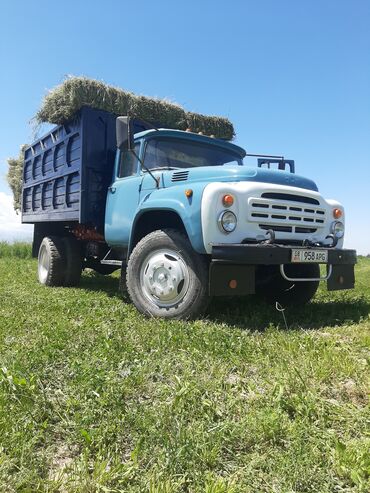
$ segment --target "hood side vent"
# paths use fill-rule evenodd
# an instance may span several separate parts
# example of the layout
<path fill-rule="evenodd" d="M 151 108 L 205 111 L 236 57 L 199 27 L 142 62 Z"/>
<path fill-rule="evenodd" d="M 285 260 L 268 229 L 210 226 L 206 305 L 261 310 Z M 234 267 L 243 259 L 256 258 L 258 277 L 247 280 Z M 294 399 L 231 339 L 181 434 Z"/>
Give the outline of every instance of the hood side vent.
<path fill-rule="evenodd" d="M 174 182 L 186 181 L 188 179 L 189 171 L 188 170 L 184 171 L 174 172 L 172 175 L 171 181 Z"/>

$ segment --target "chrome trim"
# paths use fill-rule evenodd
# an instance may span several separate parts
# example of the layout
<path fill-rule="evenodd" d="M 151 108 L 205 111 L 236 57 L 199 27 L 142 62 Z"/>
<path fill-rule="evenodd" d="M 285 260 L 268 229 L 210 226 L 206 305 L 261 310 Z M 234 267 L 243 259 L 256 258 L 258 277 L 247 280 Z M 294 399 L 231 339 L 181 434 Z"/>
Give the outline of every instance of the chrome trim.
<path fill-rule="evenodd" d="M 217 220 L 218 226 L 221 232 L 225 234 L 229 234 L 235 231 L 237 224 L 237 218 L 236 214 L 232 211 L 228 210 L 223 210 L 219 215 Z M 224 227 L 222 221 L 223 216 L 227 213 L 232 213 L 235 218 L 235 226 L 231 231 L 227 231 Z"/>
<path fill-rule="evenodd" d="M 325 281 L 329 279 L 332 273 L 332 265 L 328 264 L 328 271 L 326 276 L 325 277 L 313 278 L 291 278 L 286 275 L 284 268 L 284 264 L 280 264 L 280 272 L 283 278 L 288 281 L 297 282 L 319 281 Z"/>
<path fill-rule="evenodd" d="M 343 222 L 341 221 L 334 221 L 331 225 L 331 232 L 336 238 L 340 239 L 344 237 L 344 233 L 345 227 Z M 339 232 L 341 234 L 337 235 L 339 234 L 335 231 L 336 224 L 337 225 L 340 224 L 343 228 L 343 230 Z"/>

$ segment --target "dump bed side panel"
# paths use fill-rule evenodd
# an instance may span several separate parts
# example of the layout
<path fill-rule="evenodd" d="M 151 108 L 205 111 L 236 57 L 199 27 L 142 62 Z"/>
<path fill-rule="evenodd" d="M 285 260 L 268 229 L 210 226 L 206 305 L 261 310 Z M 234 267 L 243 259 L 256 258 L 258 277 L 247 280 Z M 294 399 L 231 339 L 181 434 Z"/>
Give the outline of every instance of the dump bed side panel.
<path fill-rule="evenodd" d="M 89 118 L 84 118 L 82 151 L 83 163 L 81 173 L 81 194 L 80 223 L 97 226 L 102 234 L 104 230 L 105 209 L 106 203 L 107 189 L 111 182 L 115 158 L 116 148 L 116 133 L 115 128 L 117 116 L 103 111 L 99 111 L 86 108 L 89 112 Z"/>
<path fill-rule="evenodd" d="M 23 173 L 22 218 L 23 222 L 79 220 L 80 205 L 82 137 L 80 116 L 66 125 L 56 127 L 48 134 L 25 150 L 25 157 Z"/>
<path fill-rule="evenodd" d="M 26 149 L 23 176 L 22 213 L 22 222 L 29 223 L 55 221 L 63 221 L 67 222 L 76 221 L 103 229 L 107 187 L 112 175 L 115 151 L 115 115 L 90 108 L 83 108 L 72 121 L 56 127 L 42 138 Z"/>

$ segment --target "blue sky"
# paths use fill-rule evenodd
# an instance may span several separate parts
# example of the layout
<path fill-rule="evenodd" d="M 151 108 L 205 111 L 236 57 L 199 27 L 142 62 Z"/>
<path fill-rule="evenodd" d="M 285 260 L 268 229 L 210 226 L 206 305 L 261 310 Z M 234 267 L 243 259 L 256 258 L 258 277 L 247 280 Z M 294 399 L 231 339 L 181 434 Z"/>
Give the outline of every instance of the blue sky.
<path fill-rule="evenodd" d="M 0 83 L 0 194 L 3 199 L 10 193 L 5 180 L 6 158 L 17 154 L 19 145 L 32 139 L 30 120 L 37 110 L 45 91 L 60 83 L 67 74 L 90 76 L 141 94 L 170 98 L 189 110 L 228 116 L 233 122 L 237 132 L 236 142 L 251 152 L 281 154 L 295 159 L 297 172 L 314 179 L 325 198 L 336 198 L 345 205 L 347 216 L 346 246 L 357 248 L 360 254 L 370 253 L 370 4 L 367 0 L 262 0 L 196 1 L 178 2 L 165 0 L 132 2 L 123 0 L 50 2 L 40 1 L 1 0 L 0 56 L 2 69 Z M 7 224 L 15 220 L 13 215 Z"/>

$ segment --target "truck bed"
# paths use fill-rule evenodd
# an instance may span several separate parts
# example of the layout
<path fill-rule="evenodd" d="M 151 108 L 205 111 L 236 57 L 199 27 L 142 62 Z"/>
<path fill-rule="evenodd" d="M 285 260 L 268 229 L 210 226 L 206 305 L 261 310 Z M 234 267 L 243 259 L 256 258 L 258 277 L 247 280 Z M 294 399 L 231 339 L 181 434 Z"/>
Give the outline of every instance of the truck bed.
<path fill-rule="evenodd" d="M 23 173 L 22 206 L 22 223 L 75 222 L 95 228 L 103 234 L 107 190 L 112 178 L 116 149 L 116 132 L 115 128 L 117 115 L 88 107 L 83 107 L 72 120 L 65 124 L 57 126 L 26 149 Z M 134 119 L 134 133 L 139 132 L 152 127 L 142 121 Z"/>
<path fill-rule="evenodd" d="M 106 193 L 112 174 L 116 148 L 115 131 L 115 123 L 116 115 L 84 106 L 72 121 L 54 128 L 47 134 L 26 149 L 23 176 L 22 209 L 22 223 L 30 223 L 55 221 L 72 222 L 77 222 L 102 229 L 104 220 Z"/>

